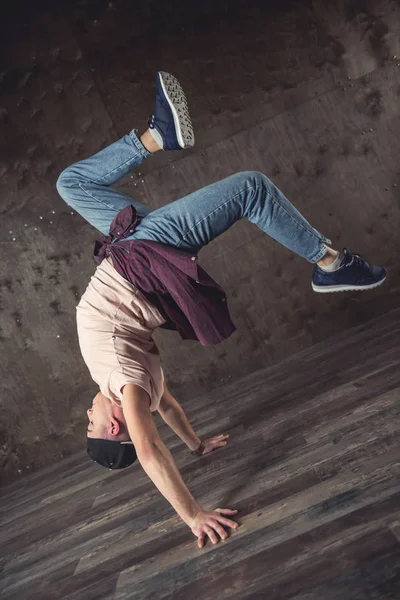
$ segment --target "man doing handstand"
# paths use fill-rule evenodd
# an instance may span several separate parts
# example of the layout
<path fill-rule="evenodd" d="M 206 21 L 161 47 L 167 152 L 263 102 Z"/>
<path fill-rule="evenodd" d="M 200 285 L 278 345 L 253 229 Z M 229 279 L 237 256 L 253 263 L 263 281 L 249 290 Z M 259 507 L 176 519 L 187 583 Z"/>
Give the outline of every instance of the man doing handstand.
<path fill-rule="evenodd" d="M 101 388 L 87 412 L 89 423 L 87 432 L 88 452 L 93 460 L 111 469 L 125 468 L 138 459 L 147 474 L 197 537 L 199 547 L 203 547 L 207 536 L 214 543 L 229 536 L 224 528 L 235 528 L 239 525 L 230 518 L 238 512 L 230 509 L 204 510 L 195 500 L 183 481 L 171 455 L 159 436 L 152 414 L 155 410 L 195 454 L 202 455 L 226 444 L 228 436 L 222 435 L 203 441 L 197 437 L 184 412 L 165 384 L 158 351 L 152 337 L 155 329 L 159 327 L 177 330 L 183 339 L 197 340 L 204 345 L 216 344 L 228 338 L 235 330 L 229 314 L 224 291 L 198 264 L 198 252 L 240 219 L 246 218 L 283 245 L 315 265 L 312 277 L 312 288 L 320 293 L 373 289 L 384 281 L 387 272 L 383 267 L 370 265 L 362 257 L 347 250 L 339 252 L 329 247 L 330 241 L 313 228 L 265 175 L 256 171 L 240 172 L 153 211 L 141 203 L 117 191 L 112 186 L 157 151 L 181 149 L 194 146 L 194 135 L 184 92 L 176 79 L 168 73 L 158 72 L 156 82 L 156 99 L 154 112 L 148 123 L 149 127 L 140 137 L 133 131 L 96 154 L 65 169 L 57 181 L 57 189 L 64 200 L 104 235 L 95 247 L 96 270 L 76 309 L 80 349 L 93 379 Z"/>

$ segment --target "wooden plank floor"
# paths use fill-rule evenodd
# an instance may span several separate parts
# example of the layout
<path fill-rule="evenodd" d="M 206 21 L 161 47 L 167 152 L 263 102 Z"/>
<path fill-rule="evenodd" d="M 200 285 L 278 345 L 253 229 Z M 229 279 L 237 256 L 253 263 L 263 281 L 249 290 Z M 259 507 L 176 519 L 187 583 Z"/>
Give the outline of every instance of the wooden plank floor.
<path fill-rule="evenodd" d="M 149 481 L 139 465 L 120 473 L 108 472 L 89 462 L 83 452 L 3 490 L 2 501 L 0 599 L 14 600 L 168 599 L 180 600 L 264 598 L 270 600 L 378 600 L 400 599 L 400 422 L 399 418 L 400 362 L 400 309 L 303 352 L 277 365 L 184 404 L 191 421 L 201 436 L 229 432 L 232 440 L 226 449 L 201 458 L 192 457 L 183 445 L 157 418 L 163 438 L 170 448 L 185 479 L 197 499 L 208 509 L 219 506 L 238 508 L 241 528 L 225 542 L 199 550 L 191 533 Z"/>

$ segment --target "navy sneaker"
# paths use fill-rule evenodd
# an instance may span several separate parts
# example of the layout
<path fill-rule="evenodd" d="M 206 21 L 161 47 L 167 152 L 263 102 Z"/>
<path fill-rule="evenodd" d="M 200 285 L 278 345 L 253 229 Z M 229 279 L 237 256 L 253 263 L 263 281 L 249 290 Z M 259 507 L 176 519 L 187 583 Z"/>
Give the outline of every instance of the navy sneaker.
<path fill-rule="evenodd" d="M 151 135 L 163 150 L 176 150 L 188 148 L 194 146 L 194 132 L 189 113 L 186 97 L 181 86 L 175 77 L 168 73 L 161 71 L 157 73 L 156 82 L 156 95 L 154 112 L 148 121 Z"/>
<path fill-rule="evenodd" d="M 380 266 L 371 265 L 360 256 L 344 249 L 343 259 L 338 270 L 331 272 L 324 271 L 316 265 L 312 277 L 312 287 L 315 292 L 325 293 L 345 291 L 352 291 L 372 289 L 382 284 L 386 278 L 387 272 L 385 268 Z"/>

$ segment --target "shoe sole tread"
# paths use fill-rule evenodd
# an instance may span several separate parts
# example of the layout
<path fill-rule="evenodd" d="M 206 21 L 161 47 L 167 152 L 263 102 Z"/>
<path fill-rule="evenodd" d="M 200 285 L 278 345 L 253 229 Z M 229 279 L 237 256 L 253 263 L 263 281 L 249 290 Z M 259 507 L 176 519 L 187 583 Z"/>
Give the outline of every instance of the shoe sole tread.
<path fill-rule="evenodd" d="M 160 71 L 160 77 L 164 93 L 168 101 L 174 118 L 174 122 L 177 133 L 178 141 L 182 148 L 188 148 L 193 146 L 195 141 L 193 128 L 190 116 L 186 97 L 181 85 L 175 77 L 169 73 Z"/>

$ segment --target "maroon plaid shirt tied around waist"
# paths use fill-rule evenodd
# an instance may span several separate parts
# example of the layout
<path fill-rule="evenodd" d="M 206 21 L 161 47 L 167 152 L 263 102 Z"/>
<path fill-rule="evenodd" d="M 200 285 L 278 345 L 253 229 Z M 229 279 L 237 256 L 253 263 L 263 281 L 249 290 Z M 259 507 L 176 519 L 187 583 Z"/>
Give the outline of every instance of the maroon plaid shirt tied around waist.
<path fill-rule="evenodd" d="M 96 242 L 94 252 L 96 264 L 100 264 L 103 259 L 111 255 L 114 267 L 118 273 L 137 288 L 153 306 L 157 308 L 167 322 L 161 327 L 178 331 L 182 339 L 198 340 L 202 345 L 216 344 L 228 338 L 236 329 L 230 317 L 224 290 L 198 265 L 197 256 L 160 243 L 146 240 L 126 240 L 135 230 L 140 221 L 133 206 L 129 205 L 118 213 L 111 224 L 109 235 Z"/>

